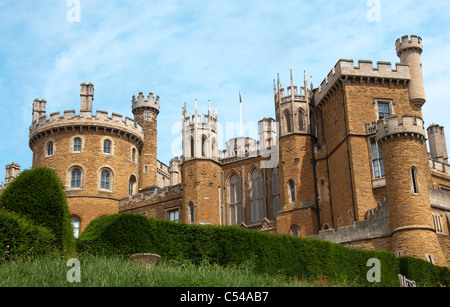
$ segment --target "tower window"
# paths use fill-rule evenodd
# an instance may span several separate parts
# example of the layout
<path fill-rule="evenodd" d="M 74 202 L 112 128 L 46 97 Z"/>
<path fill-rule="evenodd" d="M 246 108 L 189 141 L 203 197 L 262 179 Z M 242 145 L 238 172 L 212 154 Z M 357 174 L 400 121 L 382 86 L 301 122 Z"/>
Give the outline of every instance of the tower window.
<path fill-rule="evenodd" d="M 381 149 L 374 138 L 370 138 L 371 148 L 371 157 L 372 161 L 373 175 L 375 179 L 385 177 L 385 171 L 384 167 L 383 154 Z"/>
<path fill-rule="evenodd" d="M 195 222 L 195 207 L 193 203 L 192 202 L 188 205 L 189 211 L 189 222 L 190 224 L 194 224 Z"/>
<path fill-rule="evenodd" d="M 295 203 L 296 201 L 296 193 L 295 184 L 294 180 L 290 180 L 288 183 L 288 188 L 290 203 Z"/>
<path fill-rule="evenodd" d="M 298 112 L 298 117 L 299 129 L 300 131 L 304 131 L 305 129 L 305 113 L 301 107 Z"/>
<path fill-rule="evenodd" d="M 110 170 L 106 169 L 105 169 L 101 171 L 100 189 L 107 190 L 111 191 L 112 183 L 112 173 Z"/>
<path fill-rule="evenodd" d="M 49 142 L 47 146 L 47 156 L 53 156 L 54 154 L 54 144 L 53 142 Z"/>
<path fill-rule="evenodd" d="M 136 161 L 136 150 L 137 149 L 133 148 L 131 154 L 131 160 L 134 164 Z"/>
<path fill-rule="evenodd" d="M 73 151 L 76 152 L 81 152 L 82 148 L 82 142 L 81 138 L 75 138 L 73 142 Z"/>
<path fill-rule="evenodd" d="M 103 146 L 103 153 L 107 154 L 111 154 L 112 150 L 111 152 L 112 146 L 112 142 L 109 140 L 105 140 Z"/>
<path fill-rule="evenodd" d="M 72 170 L 71 183 L 71 188 L 81 188 L 81 184 L 82 172 L 80 169 L 77 168 Z"/>
<path fill-rule="evenodd" d="M 130 180 L 129 181 L 129 195 L 132 196 L 135 194 L 136 178 L 135 176 L 131 176 Z"/>
<path fill-rule="evenodd" d="M 206 151 L 207 153 L 207 147 L 206 149 L 207 143 L 207 137 L 203 135 L 202 138 L 202 157 L 206 157 L 207 156 Z"/>
<path fill-rule="evenodd" d="M 418 172 L 416 168 L 415 167 L 411 167 L 410 171 L 411 177 L 412 192 L 415 194 L 419 194 L 418 176 Z"/>
<path fill-rule="evenodd" d="M 190 140 L 190 145 L 191 157 L 194 158 L 195 156 L 195 148 L 194 143 L 194 139 L 191 135 Z"/>
<path fill-rule="evenodd" d="M 292 127 L 291 114 L 288 110 L 285 110 L 284 114 L 286 127 L 286 131 L 289 133 L 293 132 L 292 131 Z"/>

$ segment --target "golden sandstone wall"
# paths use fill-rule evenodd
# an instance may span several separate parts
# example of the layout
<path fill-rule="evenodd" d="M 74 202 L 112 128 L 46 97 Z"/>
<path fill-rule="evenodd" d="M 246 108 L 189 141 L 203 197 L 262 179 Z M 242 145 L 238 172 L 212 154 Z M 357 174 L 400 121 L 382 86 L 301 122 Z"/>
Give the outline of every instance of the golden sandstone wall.
<path fill-rule="evenodd" d="M 89 130 L 85 128 L 81 130 L 70 127 L 67 131 L 63 129 L 59 132 L 50 133 L 33 143 L 31 148 L 34 154 L 33 167 L 45 166 L 54 169 L 65 188 L 68 200 L 69 209 L 71 214 L 79 217 L 81 221 L 80 230 L 83 231 L 92 220 L 101 216 L 117 213 L 119 200 L 129 194 L 129 183 L 131 176 L 138 177 L 138 157 L 132 162 L 132 149 L 138 146 L 135 142 L 123 137 L 118 137 L 116 133 L 93 128 Z M 111 185 L 110 190 L 101 189 L 100 184 L 102 169 L 109 169 L 112 173 Z M 81 183 L 81 188 L 71 188 L 72 168 L 78 168 L 82 170 Z M 82 139 L 82 147 L 81 152 L 73 152 L 73 140 L 78 137 Z M 107 139 L 112 141 L 111 155 L 103 153 L 103 142 Z M 54 143 L 52 156 L 48 156 L 47 147 L 50 141 Z"/>

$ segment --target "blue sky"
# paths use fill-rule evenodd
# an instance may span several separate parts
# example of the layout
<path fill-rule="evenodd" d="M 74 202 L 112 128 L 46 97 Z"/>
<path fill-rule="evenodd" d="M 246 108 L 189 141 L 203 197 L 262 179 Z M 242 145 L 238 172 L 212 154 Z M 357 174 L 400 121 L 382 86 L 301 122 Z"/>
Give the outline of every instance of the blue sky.
<path fill-rule="evenodd" d="M 172 149 L 172 143 L 180 135 L 179 126 L 183 104 L 187 102 L 188 112 L 193 112 L 196 98 L 200 112 L 207 112 L 209 99 L 214 109 L 217 104 L 220 124 L 239 121 L 239 91 L 243 91 L 243 122 L 256 122 L 264 117 L 274 116 L 273 97 L 273 80 L 279 72 L 283 86 L 289 84 L 289 70 L 293 69 L 295 82 L 300 85 L 303 79 L 303 72 L 312 77 L 314 86 L 318 86 L 340 58 L 379 61 L 398 62 L 394 45 L 396 39 L 409 33 L 422 36 L 425 49 L 422 58 L 427 99 L 423 112 L 426 124 L 436 123 L 447 127 L 447 143 L 450 144 L 450 115 L 446 90 L 450 81 L 450 1 L 388 1 L 384 0 L 322 1 L 223 0 L 197 1 L 164 0 L 122 1 L 79 0 L 80 7 L 79 22 L 70 22 L 66 16 L 76 8 L 67 0 L 0 0 L 0 169 L 0 183 L 4 177 L 4 165 L 13 161 L 20 164 L 23 169 L 30 168 L 32 155 L 28 145 L 28 135 L 31 122 L 31 106 L 34 98 L 47 99 L 47 113 L 74 109 L 78 111 L 80 102 L 79 85 L 83 82 L 91 82 L 95 85 L 94 109 L 117 113 L 131 117 L 131 97 L 141 92 L 152 92 L 161 97 L 158 138 L 158 159 L 167 164 L 174 155 L 180 154 Z"/>

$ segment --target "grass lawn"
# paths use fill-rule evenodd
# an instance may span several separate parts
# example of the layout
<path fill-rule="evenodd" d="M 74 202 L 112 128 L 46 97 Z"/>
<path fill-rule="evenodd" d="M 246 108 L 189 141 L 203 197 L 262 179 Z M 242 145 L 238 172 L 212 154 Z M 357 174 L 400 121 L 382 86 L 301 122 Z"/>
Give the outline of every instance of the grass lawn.
<path fill-rule="evenodd" d="M 330 281 L 324 278 L 311 282 L 289 280 L 279 277 L 260 276 L 253 273 L 249 267 L 243 266 L 236 268 L 224 268 L 217 265 L 205 264 L 197 266 L 186 263 L 180 263 L 172 261 L 168 262 L 163 261 L 152 267 L 147 267 L 140 263 L 132 262 L 126 259 L 106 257 L 80 257 L 80 282 L 69 282 L 67 277 L 74 277 L 74 266 L 68 266 L 65 257 L 48 256 L 31 261 L 16 260 L 0 265 L 0 287 L 300 287 L 333 286 Z"/>

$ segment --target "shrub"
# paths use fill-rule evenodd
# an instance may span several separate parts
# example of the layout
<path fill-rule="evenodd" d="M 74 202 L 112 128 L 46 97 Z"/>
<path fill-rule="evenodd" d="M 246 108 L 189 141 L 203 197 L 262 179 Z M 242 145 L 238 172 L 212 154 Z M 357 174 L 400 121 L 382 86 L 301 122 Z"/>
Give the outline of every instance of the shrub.
<path fill-rule="evenodd" d="M 10 212 L 3 208 L 0 208 L 0 263 L 6 261 L 19 257 L 27 257 L 25 258 L 40 256 L 52 252 L 54 247 L 55 237 L 49 230 L 44 227 L 35 225 L 34 223 L 24 218 L 13 212 Z"/>
<path fill-rule="evenodd" d="M 398 262 L 395 255 L 380 251 L 362 251 L 327 242 L 305 238 L 295 238 L 291 236 L 265 233 L 234 227 L 195 226 L 159 220 L 149 219 L 143 216 L 125 213 L 99 218 L 90 224 L 77 241 L 77 252 L 87 252 L 95 255 L 122 256 L 127 257 L 135 253 L 155 253 L 168 260 L 188 261 L 194 264 L 198 264 L 206 262 L 226 266 L 248 265 L 258 274 L 280 275 L 300 279 L 329 278 L 335 280 L 341 280 L 346 283 L 367 286 L 398 286 Z M 368 283 L 366 276 L 368 271 L 367 262 L 371 258 L 378 258 L 381 262 L 381 283 L 377 284 Z"/>
<path fill-rule="evenodd" d="M 73 232 L 70 221 L 69 211 L 63 187 L 54 170 L 47 168 L 38 168 L 31 170 L 25 170 L 12 182 L 8 186 L 0 196 L 0 206 L 27 218 L 36 224 L 46 227 L 55 235 L 56 241 L 56 247 L 61 251 L 66 250 L 70 251 L 74 243 Z"/>

